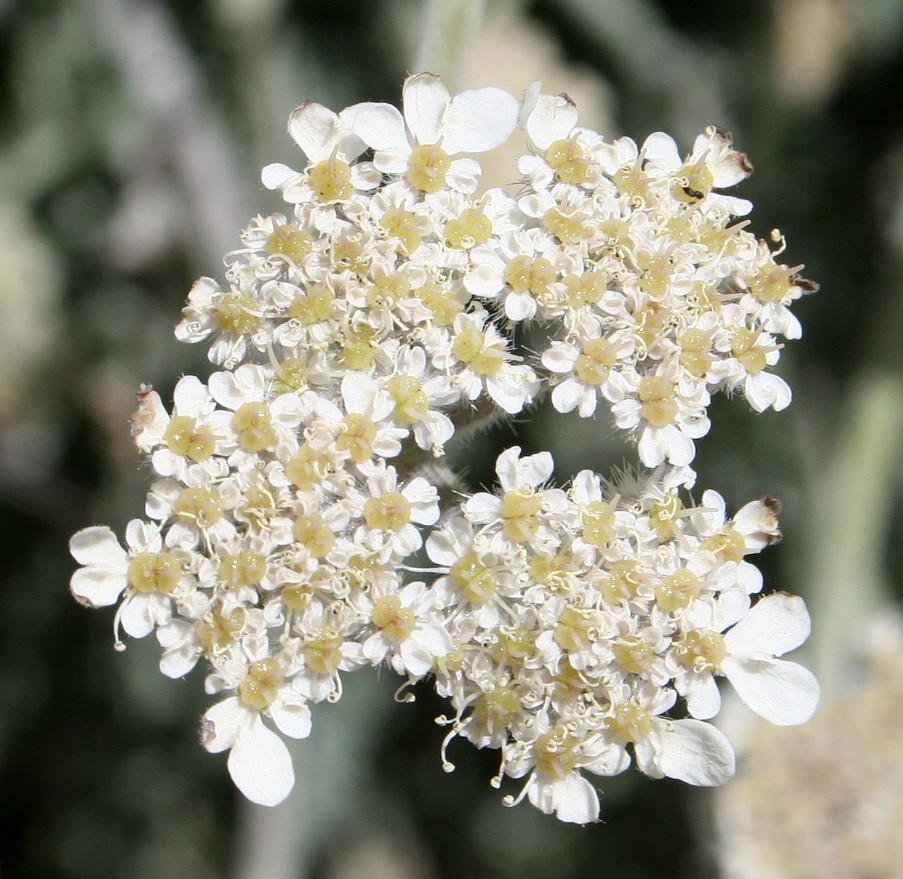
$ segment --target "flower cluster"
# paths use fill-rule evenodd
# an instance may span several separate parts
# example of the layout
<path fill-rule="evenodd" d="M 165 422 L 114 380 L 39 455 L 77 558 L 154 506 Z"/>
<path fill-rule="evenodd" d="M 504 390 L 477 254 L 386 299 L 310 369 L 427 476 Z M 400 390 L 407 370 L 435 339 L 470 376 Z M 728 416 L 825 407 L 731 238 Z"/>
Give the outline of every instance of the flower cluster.
<path fill-rule="evenodd" d="M 265 185 L 282 193 L 287 213 L 255 217 L 228 258 L 224 285 L 203 277 L 191 290 L 176 336 L 186 342 L 206 341 L 216 370 L 205 383 L 190 375 L 179 380 L 170 410 L 150 387 L 141 391 L 132 436 L 154 471 L 144 519 L 129 523 L 124 548 L 106 526 L 87 527 L 72 538 L 74 596 L 91 607 L 119 604 L 115 627 L 136 638 L 157 632 L 164 675 L 183 676 L 204 658 L 207 692 L 223 696 L 203 716 L 203 744 L 211 751 L 228 750 L 231 778 L 250 800 L 272 806 L 289 794 L 295 777 L 281 734 L 301 739 L 311 731 L 310 703 L 340 698 L 342 673 L 385 663 L 411 682 L 430 676 L 452 707 L 449 735 L 501 750 L 501 777 L 525 778 L 520 796 L 567 822 L 595 821 L 599 798 L 581 770 L 608 776 L 635 762 L 647 774 L 717 785 L 733 774 L 733 751 L 711 720 L 721 705 L 715 677 L 726 677 L 751 708 L 777 724 L 801 723 L 813 712 L 819 691 L 809 672 L 778 657 L 806 639 L 809 620 L 801 600 L 779 593 L 752 603 L 762 579 L 745 557 L 778 538 L 775 500 L 749 503 L 731 519 L 715 491 L 686 506 L 681 491 L 694 485 L 694 441 L 710 429 L 706 409 L 713 391 L 741 392 L 755 410 L 788 406 L 791 390 L 773 372 L 783 338 L 801 334 L 788 306 L 813 287 L 737 221 L 752 205 L 718 191 L 745 178 L 752 169 L 724 132 L 709 128 L 685 160 L 665 134 L 608 142 L 578 125 L 574 104 L 531 87 L 522 102 L 494 87 L 451 96 L 437 76 L 421 73 L 405 81 L 403 113 L 388 104 L 362 103 L 337 114 L 311 101 L 292 112 L 288 130 L 309 160 L 302 172 L 272 164 L 262 171 Z M 447 443 L 481 419 L 522 411 L 549 387 L 554 409 L 590 417 L 605 408 L 635 442 L 647 475 L 615 486 L 584 470 L 564 489 L 551 486 L 552 456 L 509 449 L 498 458 L 499 492 L 466 495 L 443 460 Z M 519 126 L 527 136 L 517 192 L 482 188 L 476 155 L 499 147 Z M 511 331 L 525 322 L 547 329 L 545 341 L 529 355 L 515 348 Z M 422 572 L 408 562 L 424 548 L 435 567 Z M 680 698 L 687 718 L 668 716 Z"/>

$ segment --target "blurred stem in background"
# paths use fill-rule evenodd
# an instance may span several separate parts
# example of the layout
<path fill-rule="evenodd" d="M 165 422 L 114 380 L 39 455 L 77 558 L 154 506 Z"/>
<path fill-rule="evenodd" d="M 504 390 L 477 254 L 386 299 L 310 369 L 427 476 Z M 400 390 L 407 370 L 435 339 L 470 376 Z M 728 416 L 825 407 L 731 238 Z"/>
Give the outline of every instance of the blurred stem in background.
<path fill-rule="evenodd" d="M 865 632 L 872 616 L 888 599 L 882 566 L 893 506 L 899 492 L 900 461 L 903 450 L 903 383 L 899 374 L 870 370 L 859 376 L 850 389 L 847 420 L 829 454 L 827 465 L 812 474 L 811 501 L 810 561 L 805 594 L 809 597 L 815 622 L 810 648 L 814 668 L 826 697 L 837 694 L 855 684 L 855 661 L 863 655 Z"/>
<path fill-rule="evenodd" d="M 422 36 L 412 73 L 427 71 L 438 74 L 442 78 L 452 94 L 461 89 L 468 58 L 483 23 L 486 1 L 482 0 L 426 0 Z"/>

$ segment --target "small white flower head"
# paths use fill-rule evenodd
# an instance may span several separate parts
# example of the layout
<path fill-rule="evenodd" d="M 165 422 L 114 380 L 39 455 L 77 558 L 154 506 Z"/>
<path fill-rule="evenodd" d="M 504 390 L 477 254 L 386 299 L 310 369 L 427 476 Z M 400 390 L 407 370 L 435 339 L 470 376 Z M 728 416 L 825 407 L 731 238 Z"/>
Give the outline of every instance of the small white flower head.
<path fill-rule="evenodd" d="M 305 701 L 286 680 L 282 667 L 276 658 L 263 658 L 250 663 L 236 684 L 236 693 L 208 709 L 202 720 L 202 743 L 207 750 L 215 753 L 230 749 L 228 768 L 234 783 L 249 800 L 260 805 L 273 806 L 284 800 L 294 786 L 294 773 L 290 755 L 281 738 L 264 724 L 264 715 L 268 716 L 284 735 L 300 739 L 309 735 L 311 728 L 310 711 Z"/>
<path fill-rule="evenodd" d="M 403 115 L 390 104 L 360 104 L 354 110 L 352 129 L 374 152 L 374 165 L 385 174 L 404 174 L 413 188 L 425 193 L 434 193 L 447 186 L 465 192 L 473 192 L 479 167 L 474 161 L 461 159 L 452 161 L 452 157 L 461 153 L 480 153 L 493 149 L 506 141 L 516 127 L 519 105 L 513 96 L 495 87 L 463 92 L 453 98 L 439 77 L 428 72 L 408 77 L 403 87 Z"/>
<path fill-rule="evenodd" d="M 194 587 L 187 571 L 189 555 L 181 551 L 164 549 L 158 526 L 133 519 L 126 528 L 127 551 L 122 548 L 112 531 L 104 526 L 90 527 L 76 533 L 70 541 L 70 550 L 74 558 L 83 566 L 72 575 L 70 586 L 73 595 L 79 602 L 91 607 L 114 605 L 125 594 L 116 614 L 116 629 L 121 624 L 126 633 L 136 638 L 146 637 L 156 626 L 168 624 L 172 613 L 172 600 Z"/>
<path fill-rule="evenodd" d="M 751 607 L 748 597 L 740 591 L 726 593 L 711 604 L 693 607 L 687 617 L 688 628 L 677 641 L 677 658 L 686 671 L 677 678 L 678 689 L 686 694 L 688 707 L 693 716 L 704 719 L 714 716 L 720 708 L 721 702 L 714 675 L 725 676 L 744 703 L 763 718 L 776 725 L 797 725 L 809 720 L 819 702 L 819 688 L 813 673 L 796 663 L 779 658 L 804 642 L 810 631 L 809 615 L 801 598 L 781 593 L 766 596 Z"/>
<path fill-rule="evenodd" d="M 175 335 L 183 342 L 207 342 L 214 375 L 179 379 L 170 410 L 152 389 L 143 387 L 132 423 L 134 440 L 154 472 L 142 519 L 128 523 L 123 546 L 109 528 L 94 525 L 72 536 L 72 594 L 91 608 L 117 605 L 114 628 L 139 638 L 156 631 L 163 674 L 178 678 L 203 663 L 208 693 L 221 695 L 204 716 L 202 740 L 208 751 L 229 751 L 228 771 L 252 802 L 274 806 L 289 794 L 295 778 L 283 736 L 303 738 L 311 731 L 309 703 L 337 700 L 344 674 L 383 663 L 410 681 L 430 677 L 450 706 L 443 754 L 456 735 L 500 753 L 497 787 L 505 776 L 522 780 L 518 797 L 566 822 L 597 821 L 600 802 L 591 776 L 617 775 L 633 761 L 645 774 L 719 785 L 733 773 L 733 751 L 709 720 L 721 709 L 717 678 L 725 677 L 752 709 L 776 724 L 800 723 L 813 712 L 819 691 L 812 674 L 782 656 L 805 640 L 810 622 L 801 600 L 780 593 L 755 602 L 763 576 L 746 558 L 779 539 L 776 502 L 768 498 L 743 506 L 731 520 L 720 495 L 706 491 L 697 506 L 681 497 L 694 483 L 695 440 L 707 433 L 710 395 L 742 393 L 754 410 L 782 409 L 792 401 L 789 386 L 776 373 L 783 339 L 801 334 L 790 306 L 813 286 L 739 222 L 750 203 L 719 191 L 744 180 L 751 168 L 722 131 L 707 129 L 684 160 L 670 136 L 656 132 L 641 145 L 581 128 L 573 101 L 530 87 L 523 102 L 494 87 L 451 95 L 438 76 L 421 72 L 404 82 L 403 109 L 367 102 L 336 112 L 309 101 L 291 113 L 288 132 L 307 158 L 301 171 L 270 164 L 261 175 L 290 208 L 251 220 L 226 260 L 223 281 L 202 277 L 191 290 Z M 641 475 L 609 481 L 586 469 L 565 489 L 551 487 L 553 456 L 510 447 L 495 462 L 499 488 L 470 495 L 442 457 L 448 444 L 491 418 L 521 414 L 539 395 L 541 377 L 549 381 L 553 409 L 592 418 L 602 407 L 636 441 Z M 477 193 L 481 166 L 470 156 L 501 146 L 519 122 L 527 137 L 516 198 L 499 187 Z M 424 544 L 433 568 L 413 565 Z"/>
<path fill-rule="evenodd" d="M 314 200 L 324 203 L 349 200 L 355 190 L 372 190 L 379 184 L 379 177 L 368 163 L 350 164 L 366 149 L 366 145 L 349 127 L 354 108 L 349 108 L 338 114 L 312 101 L 308 101 L 295 109 L 290 116 L 288 126 L 289 133 L 308 158 L 310 165 L 307 173 L 302 175 L 279 163 L 264 166 L 261 177 L 263 184 L 270 189 L 280 189 L 287 202 L 296 203 Z"/>

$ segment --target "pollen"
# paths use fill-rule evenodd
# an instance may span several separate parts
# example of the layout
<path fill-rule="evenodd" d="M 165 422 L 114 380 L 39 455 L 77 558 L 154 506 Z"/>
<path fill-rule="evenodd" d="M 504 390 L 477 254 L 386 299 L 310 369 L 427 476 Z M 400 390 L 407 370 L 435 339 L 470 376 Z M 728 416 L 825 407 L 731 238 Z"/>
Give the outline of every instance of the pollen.
<path fill-rule="evenodd" d="M 580 652 L 588 649 L 599 635 L 599 621 L 597 612 L 569 605 L 564 608 L 559 616 L 553 635 L 555 642 L 564 650 L 571 652 Z"/>
<path fill-rule="evenodd" d="M 312 237 L 295 226 L 286 224 L 277 227 L 268 237 L 266 243 L 266 252 L 275 256 L 279 255 L 287 257 L 297 265 L 312 251 L 313 241 Z"/>
<path fill-rule="evenodd" d="M 374 363 L 376 356 L 376 349 L 374 341 L 372 328 L 367 325 L 363 325 L 347 332 L 343 342 L 343 358 L 345 366 L 350 370 L 361 371 L 368 369 Z"/>
<path fill-rule="evenodd" d="M 343 418 L 341 429 L 336 438 L 335 443 L 338 450 L 349 457 L 353 463 L 360 464 L 370 459 L 373 454 L 373 443 L 377 435 L 377 427 L 370 418 L 362 414 L 351 413 Z"/>
<path fill-rule="evenodd" d="M 486 729 L 491 734 L 508 726 L 522 709 L 521 699 L 513 687 L 506 686 L 498 686 L 479 697 L 475 704 L 473 717 L 475 722 Z"/>
<path fill-rule="evenodd" d="M 317 673 L 331 676 L 335 676 L 343 659 L 342 650 L 344 640 L 334 627 L 318 627 L 305 642 L 303 652 L 307 666 Z"/>
<path fill-rule="evenodd" d="M 403 605 L 400 598 L 396 595 L 389 595 L 378 599 L 374 604 L 371 614 L 371 619 L 374 625 L 381 629 L 384 636 L 391 642 L 400 643 L 408 639 L 412 634 L 416 625 L 416 615 L 412 609 Z"/>
<path fill-rule="evenodd" d="M 381 227 L 389 237 L 396 237 L 407 254 L 413 253 L 421 243 L 422 239 L 417 216 L 413 213 L 402 208 L 392 208 L 385 212 L 380 221 Z"/>
<path fill-rule="evenodd" d="M 463 304 L 442 285 L 435 283 L 429 283 L 420 288 L 416 292 L 422 303 L 432 314 L 432 322 L 439 327 L 447 327 L 452 325 L 457 315 L 463 312 L 464 308 Z"/>
<path fill-rule="evenodd" d="M 692 204 L 702 200 L 710 193 L 714 183 L 714 176 L 703 158 L 693 165 L 685 165 L 676 174 L 675 181 L 671 189 L 672 195 L 679 201 Z"/>
<path fill-rule="evenodd" d="M 604 548 L 613 535 L 615 519 L 615 504 L 611 502 L 596 501 L 585 505 L 581 512 L 582 536 L 587 543 L 600 549 Z"/>
<path fill-rule="evenodd" d="M 264 556 L 250 550 L 243 550 L 237 554 L 226 554 L 220 562 L 219 579 L 227 588 L 237 588 L 245 586 L 251 586 L 259 584 L 266 572 L 266 560 Z"/>
<path fill-rule="evenodd" d="M 271 414 L 268 406 L 261 402 L 248 402 L 240 406 L 232 420 L 233 427 L 237 433 L 240 447 L 246 452 L 253 454 L 273 447 L 276 442 L 276 433 L 271 421 Z"/>
<path fill-rule="evenodd" d="M 678 644 L 677 656 L 680 662 L 685 666 L 699 673 L 716 670 L 727 655 L 726 643 L 722 634 L 715 632 L 701 632 L 697 630 L 691 630 L 685 634 Z"/>
<path fill-rule="evenodd" d="M 333 156 L 313 166 L 309 172 L 311 184 L 316 192 L 318 200 L 322 203 L 328 203 L 348 200 L 354 191 L 351 181 L 352 177 L 350 165 Z"/>
<path fill-rule="evenodd" d="M 316 559 L 324 558 L 332 549 L 336 542 L 336 536 L 334 532 L 325 521 L 322 516 L 316 513 L 297 516 L 293 524 L 293 534 L 296 541 L 300 544 Z"/>
<path fill-rule="evenodd" d="M 316 489 L 331 470 L 331 462 L 327 452 L 316 448 L 308 444 L 301 447 L 292 460 L 286 465 L 285 472 L 291 482 L 299 489 L 303 491 L 308 491 Z"/>
<path fill-rule="evenodd" d="M 615 661 L 625 672 L 633 674 L 641 674 L 647 670 L 654 659 L 655 655 L 651 646 L 636 636 L 630 636 L 616 640 L 613 650 Z"/>
<path fill-rule="evenodd" d="M 559 180 L 567 184 L 578 185 L 586 182 L 589 175 L 589 163 L 581 146 L 575 136 L 568 140 L 559 140 L 552 143 L 545 152 L 545 161 L 554 169 Z"/>
<path fill-rule="evenodd" d="M 469 553 L 454 563 L 450 573 L 452 580 L 461 591 L 466 600 L 476 604 L 483 604 L 496 594 L 498 585 L 497 578 L 495 572 L 483 564 L 474 553 Z"/>
<path fill-rule="evenodd" d="M 583 239 L 589 236 L 590 231 L 582 219 L 576 216 L 568 215 L 559 208 L 554 207 L 547 210 L 542 219 L 542 224 L 544 228 L 558 239 L 562 244 L 569 245 L 577 244 Z"/>
<path fill-rule="evenodd" d="M 613 717 L 608 718 L 606 725 L 611 731 L 623 741 L 636 743 L 645 739 L 650 735 L 653 729 L 653 715 L 649 712 L 640 708 L 631 701 L 618 706 Z"/>
<path fill-rule="evenodd" d="M 551 262 L 542 257 L 534 258 L 522 255 L 513 258 L 506 267 L 504 277 L 507 284 L 517 293 L 529 292 L 536 296 L 540 296 L 547 293 L 550 285 L 556 280 L 556 271 Z"/>
<path fill-rule="evenodd" d="M 411 294 L 411 283 L 402 273 L 390 273 L 377 269 L 374 273 L 373 284 L 368 288 L 367 295 L 368 303 L 372 308 L 381 307 L 393 308 L 400 301 Z"/>
<path fill-rule="evenodd" d="M 193 523 L 202 528 L 212 527 L 222 518 L 224 512 L 222 500 L 215 491 L 198 488 L 184 488 L 175 504 L 174 512 L 181 520 Z"/>
<path fill-rule="evenodd" d="M 760 268 L 758 273 L 749 280 L 749 289 L 753 296 L 761 302 L 766 303 L 774 302 L 788 305 L 792 298 L 791 293 L 792 283 L 798 271 L 802 269 L 802 265 L 791 268 L 784 265 L 778 266 L 771 260 Z"/>
<path fill-rule="evenodd" d="M 607 290 L 608 276 L 600 271 L 589 271 L 582 274 L 574 275 L 569 275 L 563 279 L 568 306 L 573 309 L 591 306 L 599 303 Z"/>
<path fill-rule="evenodd" d="M 728 562 L 740 562 L 748 552 L 743 535 L 731 526 L 727 526 L 718 533 L 707 538 L 701 543 L 701 549 L 713 552 L 718 558 Z"/>
<path fill-rule="evenodd" d="M 607 602 L 614 606 L 635 596 L 640 582 L 636 570 L 636 562 L 628 559 L 624 559 L 613 563 L 610 568 L 608 576 L 597 584 L 597 588 Z"/>
<path fill-rule="evenodd" d="M 760 373 L 766 368 L 768 349 L 756 346 L 759 337 L 759 333 L 746 329 L 738 329 L 733 332 L 731 353 L 739 362 L 747 372 L 753 375 Z"/>
<path fill-rule="evenodd" d="M 460 250 L 469 250 L 488 241 L 492 233 L 492 223 L 479 207 L 465 209 L 458 217 L 448 221 L 445 228 L 445 237 L 450 247 Z"/>
<path fill-rule="evenodd" d="M 260 318 L 257 312 L 258 306 L 254 299 L 250 296 L 245 294 L 226 295 L 212 307 L 212 315 L 213 319 L 220 330 L 238 335 L 249 335 L 260 325 Z"/>
<path fill-rule="evenodd" d="M 297 294 L 289 307 L 289 315 L 303 325 L 307 326 L 327 321 L 333 317 L 335 309 L 335 295 L 326 285 L 316 284 L 306 290 Z"/>
<path fill-rule="evenodd" d="M 582 352 L 578 356 L 574 366 L 574 371 L 577 377 L 588 385 L 597 386 L 604 384 L 608 379 L 611 369 L 617 364 L 619 357 L 617 345 L 606 339 L 590 339 L 584 344 Z"/>
<path fill-rule="evenodd" d="M 503 496 L 501 506 L 501 514 L 503 521 L 503 533 L 511 540 L 518 543 L 528 542 L 535 536 L 539 528 L 539 515 L 542 504 L 539 494 L 510 491 Z"/>
<path fill-rule="evenodd" d="M 678 403 L 673 399 L 675 392 L 675 384 L 662 376 L 651 376 L 642 380 L 639 387 L 639 398 L 641 402 L 641 413 L 646 422 L 652 426 L 658 428 L 664 427 L 674 422 L 678 414 Z"/>
<path fill-rule="evenodd" d="M 563 778 L 576 769 L 579 757 L 578 748 L 579 741 L 568 734 L 566 728 L 562 725 L 539 737 L 534 746 L 534 752 L 537 771 L 545 775 L 559 778 Z"/>
<path fill-rule="evenodd" d="M 669 612 L 674 612 L 686 607 L 703 592 L 703 585 L 693 571 L 685 568 L 663 578 L 655 593 L 656 601 L 659 607 Z"/>
<path fill-rule="evenodd" d="M 411 504 L 400 492 L 392 491 L 386 493 L 379 497 L 371 498 L 365 502 L 363 510 L 364 519 L 370 528 L 392 532 L 397 532 L 411 521 Z"/>
<path fill-rule="evenodd" d="M 437 144 L 415 146 L 410 156 L 407 177 L 408 182 L 416 189 L 425 193 L 436 193 L 445 186 L 446 176 L 451 166 L 451 160 L 447 153 Z"/>
<path fill-rule="evenodd" d="M 145 552 L 137 555 L 130 560 L 128 571 L 128 579 L 132 588 L 141 593 L 148 593 L 159 592 L 165 594 L 171 594 L 177 586 L 182 575 L 182 566 L 177 554 L 170 552 L 157 553 Z"/>
<path fill-rule="evenodd" d="M 194 418 L 187 416 L 173 416 L 163 436 L 163 443 L 175 454 L 188 458 L 196 463 L 200 463 L 209 459 L 215 451 L 216 441 L 212 431 L 204 425 L 199 426 Z"/>
<path fill-rule="evenodd" d="M 196 633 L 200 642 L 208 652 L 214 653 L 226 649 L 238 640 L 245 629 L 247 614 L 244 608 L 235 608 L 227 617 L 223 613 L 223 606 L 218 602 L 214 607 L 212 612 L 199 621 L 196 627 Z"/>
<path fill-rule="evenodd" d="M 478 375 L 487 376 L 496 374 L 505 362 L 505 351 L 500 342 L 487 343 L 486 334 L 473 327 L 468 327 L 456 336 L 452 344 L 452 350 L 455 356 L 462 362 L 466 364 Z"/>
<path fill-rule="evenodd" d="M 686 331 L 679 336 L 678 341 L 681 351 L 679 358 L 681 365 L 692 375 L 697 378 L 703 378 L 711 367 L 714 359 L 711 353 L 711 346 L 712 342 L 710 334 L 703 330 L 697 328 L 693 328 Z"/>
<path fill-rule="evenodd" d="M 390 380 L 387 387 L 396 404 L 395 415 L 402 423 L 413 424 L 420 422 L 428 415 L 430 407 L 429 400 L 418 379 L 412 376 L 404 375 L 397 375 Z"/>
<path fill-rule="evenodd" d="M 248 673 L 239 685 L 238 694 L 241 701 L 248 707 L 258 710 L 264 710 L 272 705 L 278 695 L 278 690 L 286 680 L 279 662 L 272 658 L 257 660 L 251 664 Z"/>

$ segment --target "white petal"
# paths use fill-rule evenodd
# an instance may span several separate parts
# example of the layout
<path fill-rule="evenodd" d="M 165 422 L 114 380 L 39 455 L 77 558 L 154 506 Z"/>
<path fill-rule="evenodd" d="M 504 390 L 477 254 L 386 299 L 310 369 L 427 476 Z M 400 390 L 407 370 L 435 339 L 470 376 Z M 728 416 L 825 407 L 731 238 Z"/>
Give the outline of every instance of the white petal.
<path fill-rule="evenodd" d="M 566 138 L 577 123 L 578 112 L 575 104 L 566 95 L 540 95 L 535 108 L 526 121 L 525 129 L 532 143 L 541 150 L 545 150 L 555 141 Z"/>
<path fill-rule="evenodd" d="M 505 311 L 506 315 L 511 321 L 518 322 L 529 320 L 534 316 L 537 308 L 536 301 L 530 293 L 521 293 L 511 292 L 505 299 Z"/>
<path fill-rule="evenodd" d="M 582 390 L 579 383 L 572 380 L 567 380 L 553 389 L 552 396 L 552 403 L 555 410 L 561 413 L 567 413 L 572 411 L 579 403 Z"/>
<path fill-rule="evenodd" d="M 773 724 L 784 726 L 804 723 L 812 716 L 818 704 L 820 693 L 818 682 L 809 670 L 795 663 L 782 660 L 765 661 L 748 659 L 744 660 L 729 657 L 722 662 L 721 668 L 743 702 L 756 713 Z"/>
<path fill-rule="evenodd" d="M 800 597 L 782 593 L 777 593 L 762 598 L 752 608 L 724 637 L 729 654 L 736 657 L 763 659 L 781 655 L 799 646 L 808 637 L 811 626 L 809 615 L 804 602 Z"/>
<path fill-rule="evenodd" d="M 577 351 L 573 346 L 563 342 L 554 341 L 546 351 L 542 354 L 541 361 L 544 366 L 554 372 L 559 373 L 566 373 L 572 371 L 579 355 Z"/>
<path fill-rule="evenodd" d="M 294 773 L 291 758 L 287 748 L 279 736 L 267 728 L 258 714 L 249 726 L 241 729 L 229 755 L 228 766 L 231 777 L 238 788 L 249 800 L 260 805 L 275 806 L 286 798 L 294 785 Z"/>
<path fill-rule="evenodd" d="M 400 112 L 392 105 L 380 103 L 364 103 L 357 106 L 352 118 L 351 124 L 355 133 L 369 146 L 376 150 L 384 150 L 409 154 L 411 149 L 406 132 L 404 120 Z"/>
<path fill-rule="evenodd" d="M 717 683 L 711 675 L 703 675 L 692 678 L 686 696 L 687 708 L 692 717 L 701 720 L 708 720 L 719 713 L 721 705 L 721 697 Z"/>
<path fill-rule="evenodd" d="M 450 103 L 450 94 L 439 76 L 429 73 L 421 73 L 410 77 L 404 83 L 403 94 L 404 117 L 417 142 L 425 144 L 435 144 L 438 138 L 440 122 Z M 446 152 L 452 152 L 444 142 L 443 146 Z"/>
<path fill-rule="evenodd" d="M 126 579 L 123 572 L 110 571 L 93 568 L 81 568 L 74 573 L 70 581 L 70 591 L 77 601 L 85 606 L 93 608 L 104 607 L 116 603 L 126 586 Z"/>
<path fill-rule="evenodd" d="M 105 567 L 122 566 L 123 570 L 127 560 L 127 555 L 125 551 L 120 545 L 113 531 L 108 526 L 92 526 L 81 530 L 72 536 L 69 543 L 70 553 L 80 565 L 96 565 Z"/>
<path fill-rule="evenodd" d="M 292 700 L 284 699 L 276 702 L 270 706 L 270 714 L 275 724 L 281 732 L 293 738 L 300 739 L 307 737 L 311 730 L 311 713 L 307 704 L 300 697 Z"/>
<path fill-rule="evenodd" d="M 584 824 L 598 821 L 599 811 L 599 800 L 595 789 L 591 783 L 578 772 L 572 772 L 562 779 L 557 779 L 551 783 L 542 781 L 541 776 L 531 784 L 528 793 L 530 802 L 547 814 L 555 812 L 559 820 L 570 823 Z"/>
<path fill-rule="evenodd" d="M 159 663 L 160 672 L 171 679 L 179 679 L 188 674 L 196 666 L 200 653 L 188 648 L 181 648 L 163 653 Z"/>
<path fill-rule="evenodd" d="M 318 162 L 327 157 L 338 140 L 338 115 L 327 108 L 309 100 L 294 110 L 289 117 L 288 130 L 293 139 L 311 162 Z"/>
<path fill-rule="evenodd" d="M 291 180 L 300 176 L 298 172 L 281 163 L 272 163 L 265 166 L 261 172 L 261 181 L 265 188 L 272 190 L 280 189 L 284 186 Z"/>
<path fill-rule="evenodd" d="M 238 698 L 233 696 L 225 699 L 209 708 L 202 718 L 201 739 L 203 746 L 212 753 L 218 753 L 231 747 L 237 736 L 243 714 L 247 709 L 243 708 Z"/>
<path fill-rule="evenodd" d="M 452 102 L 442 127 L 444 151 L 450 155 L 462 152 L 482 152 L 493 149 L 506 141 L 516 128 L 520 105 L 513 96 L 499 89 L 490 87 L 458 94 Z"/>
<path fill-rule="evenodd" d="M 723 784 L 735 773 L 735 756 L 729 741 L 720 731 L 710 724 L 698 720 L 686 719 L 662 723 L 660 734 L 661 751 L 658 762 L 665 775 L 694 785 L 711 786 Z"/>
<path fill-rule="evenodd" d="M 484 492 L 480 492 L 473 496 L 465 503 L 464 510 L 467 516 L 473 521 L 479 523 L 490 522 L 499 516 L 500 508 L 500 502 L 497 497 Z"/>
<path fill-rule="evenodd" d="M 678 168 L 682 162 L 676 143 L 670 135 L 662 132 L 654 132 L 648 136 L 644 142 L 641 150 L 646 158 L 656 163 L 660 163 L 666 168 L 670 170 Z"/>
<path fill-rule="evenodd" d="M 362 373 L 348 372 L 343 378 L 341 384 L 341 392 L 346 411 L 349 413 L 366 414 L 373 404 L 377 389 L 376 383 L 370 378 Z"/>
<path fill-rule="evenodd" d="M 744 393 L 747 400 L 756 411 L 761 412 L 771 406 L 777 412 L 788 407 L 792 399 L 792 393 L 790 388 L 784 380 L 778 376 L 770 373 L 761 373 L 757 375 L 748 377 L 744 385 Z"/>
<path fill-rule="evenodd" d="M 504 285 L 503 277 L 497 265 L 480 264 L 476 266 L 464 276 L 463 283 L 465 288 L 471 295 L 489 298 L 495 297 Z"/>
<path fill-rule="evenodd" d="M 664 461 L 666 450 L 666 445 L 661 435 L 661 431 L 650 428 L 646 428 L 642 431 L 638 444 L 638 454 L 641 461 L 646 467 L 652 468 L 656 467 Z"/>
<path fill-rule="evenodd" d="M 691 438 L 675 427 L 670 425 L 663 429 L 667 436 L 667 456 L 670 463 L 677 467 L 689 465 L 695 457 L 695 446 Z"/>
<path fill-rule="evenodd" d="M 213 410 L 213 402 L 206 386 L 197 377 L 189 375 L 180 379 L 175 388 L 173 394 L 174 407 L 180 415 L 185 415 L 197 417 Z"/>
<path fill-rule="evenodd" d="M 122 607 L 120 618 L 123 629 L 131 636 L 135 638 L 142 638 L 149 634 L 155 628 L 155 621 L 153 613 L 153 606 L 148 596 L 133 593 L 126 601 Z"/>

